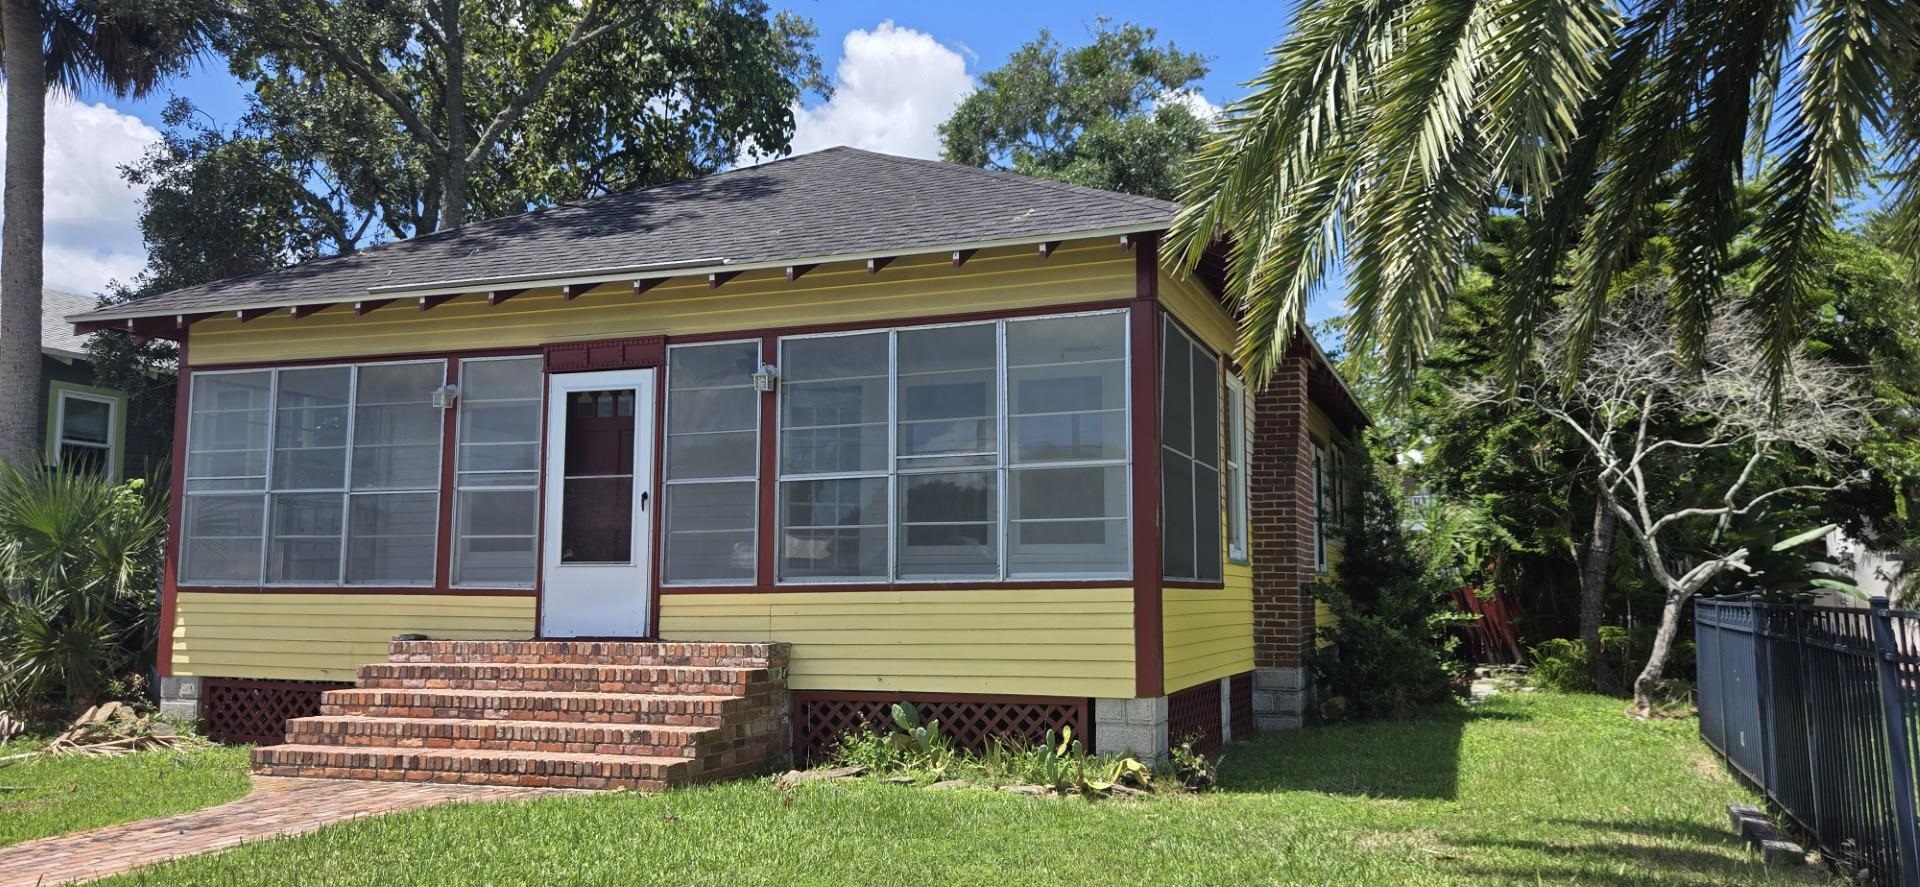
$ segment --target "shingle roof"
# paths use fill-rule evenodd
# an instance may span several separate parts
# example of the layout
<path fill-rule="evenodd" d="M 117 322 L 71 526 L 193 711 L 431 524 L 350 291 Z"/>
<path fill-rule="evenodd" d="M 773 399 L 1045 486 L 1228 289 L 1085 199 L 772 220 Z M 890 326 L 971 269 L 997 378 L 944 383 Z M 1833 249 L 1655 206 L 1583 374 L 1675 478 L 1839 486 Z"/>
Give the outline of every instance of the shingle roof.
<path fill-rule="evenodd" d="M 839 147 L 649 189 L 629 191 L 387 244 L 350 254 L 159 294 L 88 315 L 93 320 L 359 299 L 375 288 L 503 278 L 547 278 L 645 266 L 769 264 L 869 253 L 910 253 L 979 243 L 1030 242 L 1079 233 L 1149 230 L 1168 226 L 1177 207 L 1174 203 L 970 167 Z"/>
<path fill-rule="evenodd" d="M 98 304 L 98 299 L 90 296 L 43 288 L 42 296 L 41 341 L 43 351 L 63 357 L 84 357 L 89 335 L 77 334 L 73 324 L 64 321 L 67 316 L 94 310 Z"/>

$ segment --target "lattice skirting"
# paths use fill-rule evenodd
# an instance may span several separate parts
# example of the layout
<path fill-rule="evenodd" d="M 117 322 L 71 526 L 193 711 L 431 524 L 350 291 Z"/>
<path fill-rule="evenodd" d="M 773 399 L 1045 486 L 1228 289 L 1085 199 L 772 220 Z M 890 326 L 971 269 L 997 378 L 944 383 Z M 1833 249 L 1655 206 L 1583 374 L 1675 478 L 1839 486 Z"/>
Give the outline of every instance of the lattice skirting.
<path fill-rule="evenodd" d="M 1086 698 L 1021 696 L 977 696 L 946 694 L 900 694 L 873 692 L 797 691 L 791 695 L 795 762 L 823 761 L 840 736 L 865 724 L 881 731 L 892 730 L 891 705 L 911 700 L 918 709 L 923 721 L 939 719 L 942 731 L 962 747 L 978 751 L 984 748 L 988 737 L 1016 737 L 1032 741 L 1042 740 L 1047 731 L 1071 727 L 1074 735 L 1091 744 L 1089 702 Z"/>
<path fill-rule="evenodd" d="M 1230 733 L 1235 741 L 1252 738 L 1256 730 L 1253 701 L 1253 674 L 1249 672 L 1231 677 L 1229 691 Z"/>
<path fill-rule="evenodd" d="M 1222 746 L 1220 681 L 1215 678 L 1171 694 L 1168 698 L 1168 738 L 1171 746 L 1192 739 L 1194 750 L 1207 755 L 1216 754 Z"/>
<path fill-rule="evenodd" d="M 351 687 L 352 683 L 228 678 L 203 678 L 202 683 L 200 713 L 203 731 L 218 741 L 276 745 L 285 741 L 285 722 L 293 718 L 317 716 L 320 712 L 320 698 L 323 691 Z"/>

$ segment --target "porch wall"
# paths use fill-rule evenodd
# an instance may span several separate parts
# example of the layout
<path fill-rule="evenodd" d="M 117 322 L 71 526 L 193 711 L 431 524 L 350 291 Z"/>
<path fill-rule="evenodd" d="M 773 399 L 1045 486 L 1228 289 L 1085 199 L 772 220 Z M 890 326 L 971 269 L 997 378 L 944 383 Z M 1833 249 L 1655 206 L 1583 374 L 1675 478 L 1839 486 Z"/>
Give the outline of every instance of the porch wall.
<path fill-rule="evenodd" d="M 660 597 L 660 633 L 663 639 L 698 641 L 784 641 L 794 645 L 788 684 L 794 690 L 884 691 L 908 693 L 1001 694 L 1070 697 L 1131 697 L 1134 693 L 1133 588 L 1118 586 L 1112 588 L 1034 589 L 995 587 L 950 591 L 935 590 L 739 593 L 670 593 Z"/>
<path fill-rule="evenodd" d="M 237 677 L 325 681 L 353 681 L 358 666 L 386 660 L 389 640 L 395 634 L 416 633 L 447 639 L 530 638 L 534 631 L 535 598 L 524 595 L 315 593 L 225 593 L 188 591 L 179 593 L 172 629 L 171 677 Z"/>

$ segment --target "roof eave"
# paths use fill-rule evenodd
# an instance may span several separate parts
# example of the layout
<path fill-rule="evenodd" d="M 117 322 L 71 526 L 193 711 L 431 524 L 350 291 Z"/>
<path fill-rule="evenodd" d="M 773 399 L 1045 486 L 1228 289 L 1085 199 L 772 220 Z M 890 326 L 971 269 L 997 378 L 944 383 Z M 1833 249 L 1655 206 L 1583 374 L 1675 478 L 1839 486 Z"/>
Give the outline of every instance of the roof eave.
<path fill-rule="evenodd" d="M 474 293 L 511 286 L 519 289 L 598 285 L 639 279 L 701 276 L 714 273 L 732 273 L 903 256 L 1041 244 L 1050 242 L 1114 237 L 1166 230 L 1170 220 L 1158 220 L 1127 225 L 1085 230 L 1040 233 L 993 240 L 927 244 L 881 250 L 739 262 L 720 257 L 603 268 L 565 274 L 535 274 L 394 284 L 369 288 L 361 293 L 344 293 L 319 299 L 266 300 L 210 306 L 137 309 L 138 301 L 110 309 L 67 316 L 69 323 L 109 322 L 171 316 L 287 308 L 304 305 L 332 304 L 366 298 L 405 298 Z"/>

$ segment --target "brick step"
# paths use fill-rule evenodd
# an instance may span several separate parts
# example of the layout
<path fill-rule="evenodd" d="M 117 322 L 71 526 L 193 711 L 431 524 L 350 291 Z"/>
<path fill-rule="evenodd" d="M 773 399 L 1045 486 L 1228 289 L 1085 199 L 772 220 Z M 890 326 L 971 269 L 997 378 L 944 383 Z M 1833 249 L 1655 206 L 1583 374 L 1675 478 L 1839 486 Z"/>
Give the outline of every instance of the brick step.
<path fill-rule="evenodd" d="M 703 695 L 440 689 L 407 689 L 356 688 L 327 691 L 321 699 L 321 715 L 361 715 L 371 717 L 554 721 L 587 723 L 657 724 L 683 726 L 720 726 L 729 713 L 755 712 L 765 707 L 762 701 L 744 698 Z"/>
<path fill-rule="evenodd" d="M 289 720 L 287 743 L 306 746 L 394 748 L 399 749 L 478 749 L 662 757 L 693 757 L 704 739 L 721 736 L 720 728 L 642 724 L 600 724 L 535 721 L 324 716 Z"/>
<path fill-rule="evenodd" d="M 771 687 L 768 669 L 759 667 L 719 667 L 501 663 L 384 662 L 360 666 L 357 683 L 361 688 L 519 690 L 704 695 L 745 695 L 755 683 Z"/>
<path fill-rule="evenodd" d="M 634 789 L 662 789 L 686 783 L 694 776 L 693 762 L 687 758 L 472 749 L 349 748 L 329 746 L 288 744 L 255 749 L 253 756 L 253 771 L 260 775 L 596 789 L 623 787 Z"/>
<path fill-rule="evenodd" d="M 389 662 L 573 664 L 739 668 L 785 668 L 788 645 L 777 643 L 735 643 L 594 641 L 427 640 L 423 641 L 392 641 L 389 650 Z"/>

